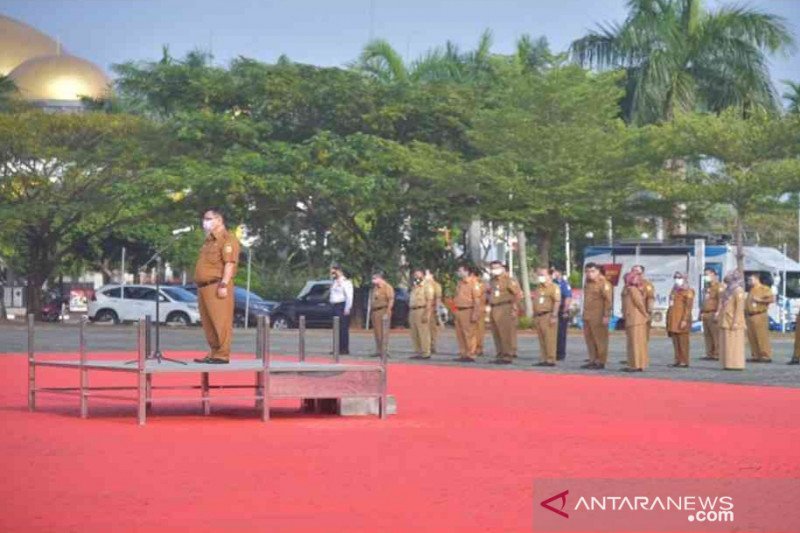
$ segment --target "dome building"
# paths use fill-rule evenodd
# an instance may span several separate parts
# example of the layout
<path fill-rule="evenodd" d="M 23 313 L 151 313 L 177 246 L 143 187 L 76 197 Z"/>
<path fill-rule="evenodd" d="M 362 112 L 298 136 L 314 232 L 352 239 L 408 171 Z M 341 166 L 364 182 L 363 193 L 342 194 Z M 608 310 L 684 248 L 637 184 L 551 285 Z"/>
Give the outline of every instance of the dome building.
<path fill-rule="evenodd" d="M 62 52 L 59 43 L 35 29 L 19 21 L 0 15 L 0 74 L 8 76 L 17 87 L 18 97 L 25 101 L 47 110 L 58 111 L 79 111 L 83 108 L 81 97 L 85 96 L 95 98 L 106 96 L 109 92 L 111 81 L 101 68 L 87 60 Z"/>

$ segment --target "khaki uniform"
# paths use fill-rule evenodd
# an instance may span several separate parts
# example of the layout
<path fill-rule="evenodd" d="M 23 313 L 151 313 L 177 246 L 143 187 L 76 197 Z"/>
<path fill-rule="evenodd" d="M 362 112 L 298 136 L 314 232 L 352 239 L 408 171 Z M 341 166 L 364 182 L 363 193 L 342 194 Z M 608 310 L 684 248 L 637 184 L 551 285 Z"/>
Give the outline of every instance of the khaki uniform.
<path fill-rule="evenodd" d="M 666 327 L 668 335 L 672 338 L 675 357 L 675 364 L 684 365 L 689 365 L 690 343 L 690 335 L 692 323 L 692 308 L 695 297 L 695 292 L 692 288 L 680 289 L 673 288 L 670 294 L 670 302 L 666 319 Z"/>
<path fill-rule="evenodd" d="M 609 332 L 608 331 L 608 324 L 603 321 L 610 318 L 612 303 L 612 287 L 605 277 L 601 276 L 594 282 L 587 280 L 584 286 L 583 307 L 584 336 L 591 364 L 605 365 L 607 361 Z"/>
<path fill-rule="evenodd" d="M 622 312 L 625 324 L 626 336 L 626 348 L 628 367 L 634 369 L 645 369 L 649 366 L 648 335 L 650 314 L 646 306 L 647 286 L 640 287 L 626 286 L 622 292 Z"/>
<path fill-rule="evenodd" d="M 643 277 L 642 280 L 642 286 L 644 291 L 645 307 L 648 314 L 647 327 L 647 339 L 649 342 L 652 328 L 652 314 L 654 309 L 655 299 L 655 287 L 649 280 Z"/>
<path fill-rule="evenodd" d="M 232 281 L 227 288 L 227 295 L 224 299 L 217 296 L 218 282 L 222 280 L 225 263 L 234 263 L 233 279 L 239 259 L 239 244 L 235 236 L 224 228 L 220 228 L 207 236 L 201 248 L 196 265 L 194 279 L 197 285 L 198 307 L 201 319 L 201 324 L 210 348 L 210 358 L 230 360 L 233 326 L 234 304 L 234 287 Z"/>
<path fill-rule="evenodd" d="M 773 301 L 774 297 L 771 288 L 765 285 L 761 285 L 751 288 L 746 300 L 746 315 L 747 335 L 750 348 L 751 357 L 755 360 L 762 361 L 770 361 L 772 356 L 772 351 L 769 336 L 769 324 L 768 311 L 769 303 L 756 302 L 756 299 Z"/>
<path fill-rule="evenodd" d="M 744 351 L 745 347 L 744 337 L 745 331 L 745 294 L 743 289 L 737 288 L 732 296 L 724 304 L 720 301 L 720 309 L 718 315 L 718 323 L 720 330 L 720 344 L 719 348 L 720 358 L 723 368 L 730 369 L 745 369 Z"/>
<path fill-rule="evenodd" d="M 518 283 L 506 273 L 496 277 L 492 278 L 489 285 L 489 305 L 491 306 L 490 317 L 497 358 L 511 360 L 516 356 L 517 319 L 516 308 L 522 294 Z"/>
<path fill-rule="evenodd" d="M 441 303 L 443 294 L 442 285 L 435 280 L 432 279 L 428 281 L 432 285 L 434 292 L 434 306 L 433 306 L 431 319 L 429 320 L 431 345 L 431 353 L 437 353 L 437 342 L 439 330 L 441 326 L 439 319 L 438 310 Z"/>
<path fill-rule="evenodd" d="M 796 317 L 794 339 L 793 360 L 800 360 L 800 326 L 800 312 Z"/>
<path fill-rule="evenodd" d="M 434 300 L 434 289 L 431 284 L 423 281 L 421 284 L 414 284 L 411 290 L 409 302 L 409 311 L 410 333 L 413 344 L 416 354 L 425 357 L 430 357 L 431 353 L 431 342 L 429 321 L 432 315 L 432 308 Z"/>
<path fill-rule="evenodd" d="M 376 349 L 376 353 L 380 355 L 382 343 L 388 350 L 388 337 L 391 329 L 384 331 L 383 324 L 383 318 L 388 316 L 390 322 L 395 295 L 394 288 L 385 281 L 379 286 L 373 287 L 370 308 L 370 322 L 372 325 Z"/>
<path fill-rule="evenodd" d="M 701 317 L 703 325 L 706 357 L 715 360 L 719 360 L 719 328 L 717 320 L 717 313 L 719 309 L 720 295 L 724 291 L 724 287 L 719 281 L 713 281 L 705 287 L 701 313 Z"/>
<path fill-rule="evenodd" d="M 490 318 L 490 309 L 488 305 L 488 285 L 482 280 L 478 279 L 481 289 L 481 302 L 477 327 L 475 332 L 476 336 L 476 354 L 480 356 L 484 355 L 484 344 L 486 325 Z"/>
<path fill-rule="evenodd" d="M 471 275 L 459 281 L 457 286 L 453 304 L 455 308 L 455 326 L 459 352 L 459 356 L 464 357 L 475 358 L 477 354 L 477 334 L 478 322 L 482 314 L 481 310 L 484 302 L 482 283 Z"/>
<path fill-rule="evenodd" d="M 556 363 L 556 352 L 558 329 L 558 314 L 560 306 L 561 295 L 559 286 L 549 280 L 538 287 L 532 296 L 533 304 L 534 324 L 537 330 L 540 350 L 540 362 L 551 363 Z"/>

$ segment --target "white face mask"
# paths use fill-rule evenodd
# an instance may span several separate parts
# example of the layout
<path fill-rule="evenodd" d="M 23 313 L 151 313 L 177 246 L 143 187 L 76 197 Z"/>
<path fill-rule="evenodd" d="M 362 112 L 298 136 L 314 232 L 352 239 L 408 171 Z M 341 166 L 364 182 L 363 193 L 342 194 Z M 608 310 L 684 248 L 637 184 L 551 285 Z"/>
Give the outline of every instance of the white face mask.
<path fill-rule="evenodd" d="M 205 220 L 205 218 L 202 222 L 203 229 L 206 234 L 210 233 L 213 229 L 214 225 L 214 221 L 212 220 Z"/>
<path fill-rule="evenodd" d="M 539 284 L 543 284 L 546 282 L 547 278 L 548 277 L 540 275 L 539 277 L 538 275 L 538 282 Z"/>
<path fill-rule="evenodd" d="M 680 278 L 675 278 L 674 281 L 675 286 L 677 287 L 681 287 L 684 283 L 684 279 Z"/>
<path fill-rule="evenodd" d="M 492 269 L 491 270 L 491 274 L 494 276 L 498 276 L 502 274 L 503 272 L 503 270 L 502 269 L 494 268 Z"/>
<path fill-rule="evenodd" d="M 704 282 L 709 283 L 713 280 L 712 279 L 710 275 L 704 275 L 703 278 Z"/>

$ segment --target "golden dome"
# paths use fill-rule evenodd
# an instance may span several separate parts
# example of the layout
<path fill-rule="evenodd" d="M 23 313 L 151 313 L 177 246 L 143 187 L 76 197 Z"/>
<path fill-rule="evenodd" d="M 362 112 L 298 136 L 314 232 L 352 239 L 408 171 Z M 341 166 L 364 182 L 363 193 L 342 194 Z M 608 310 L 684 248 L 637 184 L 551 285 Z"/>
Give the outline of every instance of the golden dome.
<path fill-rule="evenodd" d="M 0 75 L 6 75 L 19 65 L 29 59 L 40 56 L 59 54 L 57 42 L 34 28 L 14 19 L 0 15 Z"/>
<path fill-rule="evenodd" d="M 15 68 L 9 75 L 16 85 L 22 98 L 29 101 L 54 100 L 63 100 L 78 101 L 82 95 L 97 98 L 107 94 L 110 81 L 100 68 L 88 61 L 74 56 L 66 55 L 54 55 L 31 59 Z"/>

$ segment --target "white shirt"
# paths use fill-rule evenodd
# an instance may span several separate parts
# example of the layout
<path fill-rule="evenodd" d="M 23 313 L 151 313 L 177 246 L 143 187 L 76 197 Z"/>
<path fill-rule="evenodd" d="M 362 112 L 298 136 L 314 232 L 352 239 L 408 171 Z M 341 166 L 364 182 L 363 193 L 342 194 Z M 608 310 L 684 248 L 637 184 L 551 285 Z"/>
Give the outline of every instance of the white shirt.
<path fill-rule="evenodd" d="M 348 279 L 343 277 L 341 278 L 336 278 L 333 282 L 330 291 L 330 296 L 329 301 L 331 304 L 344 303 L 345 305 L 344 313 L 349 315 L 353 301 L 353 283 Z"/>

